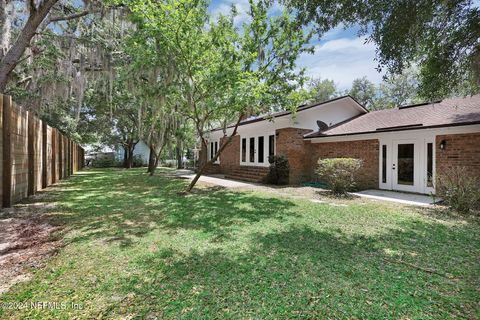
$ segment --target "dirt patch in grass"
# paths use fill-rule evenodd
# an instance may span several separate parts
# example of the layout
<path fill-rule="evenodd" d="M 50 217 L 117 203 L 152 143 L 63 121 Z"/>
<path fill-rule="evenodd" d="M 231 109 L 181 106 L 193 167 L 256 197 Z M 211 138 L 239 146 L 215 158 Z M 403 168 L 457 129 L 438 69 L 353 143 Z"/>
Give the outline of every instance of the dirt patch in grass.
<path fill-rule="evenodd" d="M 39 196 L 29 199 L 29 203 L 20 204 L 4 210 L 0 212 L 0 294 L 7 291 L 11 287 L 17 283 L 30 279 L 33 269 L 37 269 L 43 266 L 45 259 L 55 254 L 58 249 L 61 245 L 61 241 L 54 234 L 62 228 L 50 222 L 45 213 L 51 210 L 55 205 L 37 201 L 42 199 L 42 195 Z"/>

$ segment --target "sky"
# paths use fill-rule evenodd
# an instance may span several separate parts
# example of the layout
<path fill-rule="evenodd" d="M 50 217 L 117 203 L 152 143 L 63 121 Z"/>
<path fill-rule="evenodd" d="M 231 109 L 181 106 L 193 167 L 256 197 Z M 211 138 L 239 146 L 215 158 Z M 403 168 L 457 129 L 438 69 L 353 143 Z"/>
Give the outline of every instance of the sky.
<path fill-rule="evenodd" d="M 382 74 L 376 71 L 377 64 L 375 60 L 375 45 L 371 43 L 365 43 L 365 37 L 361 38 L 357 36 L 358 27 L 353 27 L 346 30 L 341 26 L 327 32 L 320 40 L 316 36 L 310 43 L 315 46 L 315 54 L 302 54 L 297 61 L 298 66 L 306 69 L 306 75 L 313 78 L 329 79 L 334 80 L 340 90 L 344 90 L 349 89 L 353 80 L 365 76 L 372 82 L 377 84 L 382 81 Z M 247 20 L 246 13 L 249 7 L 248 0 L 212 0 L 209 10 L 214 17 L 220 13 L 229 14 L 232 3 L 236 5 L 239 14 L 235 21 L 236 24 L 240 25 Z M 279 4 L 275 4 L 271 11 L 274 14 L 282 9 Z"/>

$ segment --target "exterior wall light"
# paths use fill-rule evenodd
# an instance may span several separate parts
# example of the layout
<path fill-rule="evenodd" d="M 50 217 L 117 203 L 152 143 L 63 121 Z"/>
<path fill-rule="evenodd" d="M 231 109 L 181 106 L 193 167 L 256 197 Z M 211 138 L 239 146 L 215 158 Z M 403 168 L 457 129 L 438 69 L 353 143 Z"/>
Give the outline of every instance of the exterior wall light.
<path fill-rule="evenodd" d="M 447 141 L 443 140 L 439 143 L 441 144 L 439 145 L 441 150 L 444 150 L 446 146 L 446 142 Z"/>

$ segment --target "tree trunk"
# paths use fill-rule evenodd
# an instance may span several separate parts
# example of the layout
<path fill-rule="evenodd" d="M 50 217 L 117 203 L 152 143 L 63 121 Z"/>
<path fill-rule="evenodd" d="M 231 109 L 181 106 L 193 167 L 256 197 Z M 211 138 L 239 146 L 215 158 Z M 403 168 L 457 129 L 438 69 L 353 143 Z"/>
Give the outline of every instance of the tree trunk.
<path fill-rule="evenodd" d="M 0 0 L 0 62 L 8 50 L 10 44 L 11 34 L 11 15 L 7 12 L 9 8 L 9 3 L 5 0 Z"/>
<path fill-rule="evenodd" d="M 134 146 L 130 145 L 129 147 L 128 160 L 128 169 L 131 169 L 133 166 L 133 160 L 134 154 L 133 156 Z"/>
<path fill-rule="evenodd" d="M 9 76 L 16 66 L 36 32 L 38 28 L 52 8 L 59 0 L 45 0 L 37 9 L 31 8 L 31 11 L 27 21 L 24 27 L 18 36 L 14 44 L 7 52 L 0 62 L 0 93 L 4 93 L 5 91 Z"/>
<path fill-rule="evenodd" d="M 238 129 L 239 124 L 243 117 L 243 114 L 241 114 L 236 124 L 232 133 L 220 147 L 217 152 L 211 160 L 207 161 L 206 161 L 201 165 L 199 170 L 198 170 L 196 175 L 189 185 L 186 190 L 186 192 L 190 192 L 198 181 L 200 177 L 205 171 L 208 165 L 215 162 L 218 158 L 227 145 L 231 142 L 233 138 L 236 134 Z M 203 135 L 201 135 L 202 144 L 205 146 L 205 150 L 207 150 L 207 145 L 204 138 L 203 139 Z"/>
<path fill-rule="evenodd" d="M 149 173 L 151 177 L 152 176 L 154 175 L 162 152 L 166 144 L 164 143 L 161 147 L 158 153 L 155 153 L 154 156 L 155 157 L 154 162 L 150 171 Z"/>
<path fill-rule="evenodd" d="M 123 149 L 124 147 L 124 151 L 123 166 L 124 168 L 128 168 L 128 152 L 127 147 L 126 149 L 124 145 Z"/>
<path fill-rule="evenodd" d="M 152 176 L 155 174 L 156 169 L 158 165 L 158 163 L 160 156 L 158 155 L 159 156 L 155 156 L 155 158 L 150 171 L 149 170 L 149 175 Z"/>
<path fill-rule="evenodd" d="M 178 138 L 177 137 L 176 151 L 177 165 L 177 169 L 182 169 L 183 167 L 183 156 L 182 143 L 180 139 Z"/>
<path fill-rule="evenodd" d="M 147 171 L 147 173 L 150 173 L 152 170 L 155 163 L 155 151 L 153 147 L 151 146 L 150 145 L 149 160 Z"/>

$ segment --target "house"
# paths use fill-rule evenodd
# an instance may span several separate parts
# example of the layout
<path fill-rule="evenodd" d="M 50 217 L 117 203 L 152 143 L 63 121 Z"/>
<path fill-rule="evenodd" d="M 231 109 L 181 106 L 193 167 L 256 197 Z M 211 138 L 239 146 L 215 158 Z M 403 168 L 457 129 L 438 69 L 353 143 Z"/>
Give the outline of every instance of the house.
<path fill-rule="evenodd" d="M 144 141 L 140 140 L 135 146 L 133 153 L 134 158 L 138 158 L 142 160 L 142 164 L 144 165 L 148 165 L 150 152 L 150 148 L 149 147 Z M 125 150 L 124 150 L 123 146 L 120 145 L 116 147 L 115 155 L 115 159 L 120 162 L 123 161 L 124 157 Z"/>
<path fill-rule="evenodd" d="M 344 157 L 358 158 L 363 160 L 363 167 L 359 175 L 359 187 L 364 188 L 371 188 L 403 191 L 428 194 L 435 191 L 435 175 L 449 167 L 456 166 L 466 166 L 473 175 L 480 176 L 480 95 L 448 99 L 431 103 L 418 104 L 370 112 L 349 95 L 320 103 L 299 107 L 295 115 L 287 111 L 279 112 L 269 116 L 261 116 L 244 120 L 240 123 L 237 134 L 208 172 L 223 173 L 229 178 L 253 181 L 260 181 L 268 172 L 268 156 L 274 154 L 283 154 L 287 156 L 290 164 L 290 183 L 295 184 L 315 180 L 314 172 L 318 160 L 323 158 Z M 207 150 L 202 150 L 210 160 L 225 138 L 222 129 L 209 131 Z M 228 127 L 227 134 L 231 133 L 234 128 Z"/>
<path fill-rule="evenodd" d="M 111 161 L 113 162 L 115 158 L 115 151 L 111 148 L 107 146 L 101 146 L 90 144 L 85 144 L 87 145 L 83 145 L 83 147 L 85 151 L 85 164 L 86 166 L 90 166 L 96 161 Z"/>

